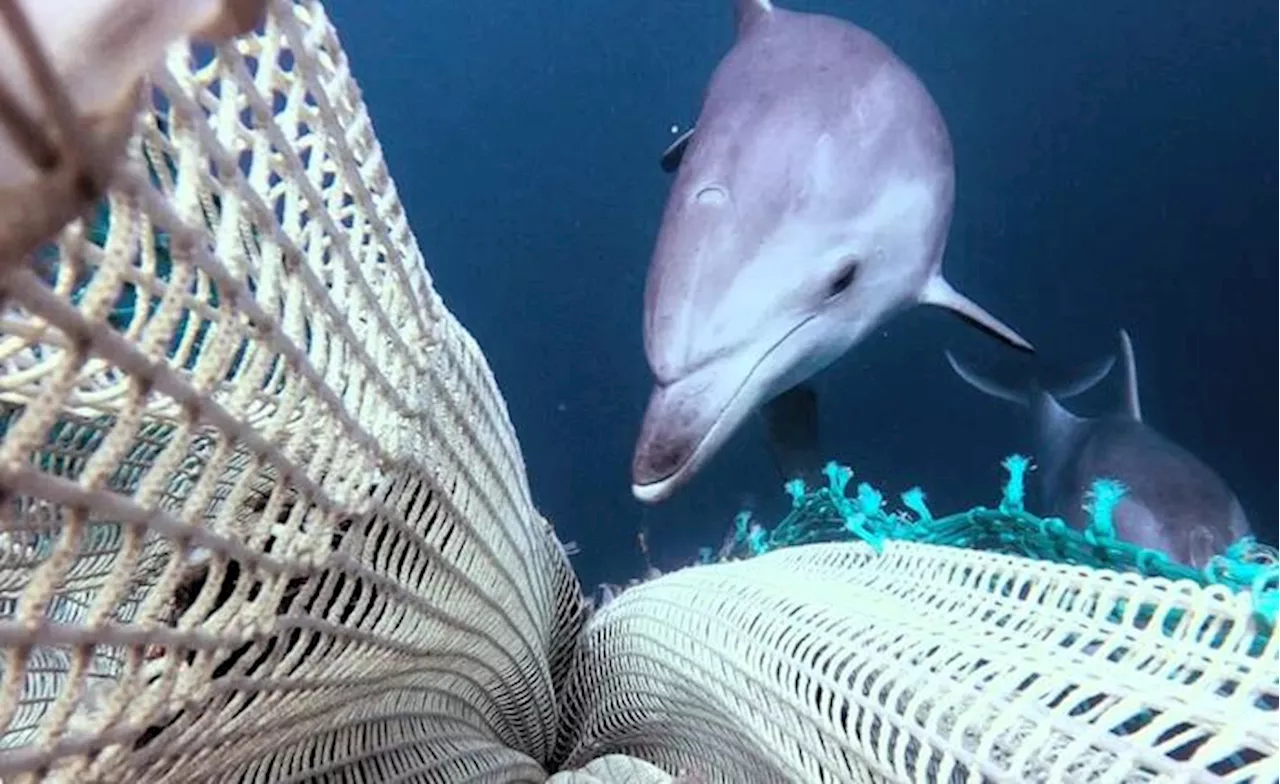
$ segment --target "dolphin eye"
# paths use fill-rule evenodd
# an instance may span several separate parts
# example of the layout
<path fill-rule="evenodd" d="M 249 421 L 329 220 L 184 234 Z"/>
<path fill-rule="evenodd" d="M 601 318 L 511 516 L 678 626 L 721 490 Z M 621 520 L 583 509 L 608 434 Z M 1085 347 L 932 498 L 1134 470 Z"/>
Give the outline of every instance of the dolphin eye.
<path fill-rule="evenodd" d="M 841 294 L 851 287 L 857 278 L 859 270 L 859 265 L 856 260 L 847 263 L 831 281 L 828 286 L 827 295 L 827 299 L 831 299 Z"/>

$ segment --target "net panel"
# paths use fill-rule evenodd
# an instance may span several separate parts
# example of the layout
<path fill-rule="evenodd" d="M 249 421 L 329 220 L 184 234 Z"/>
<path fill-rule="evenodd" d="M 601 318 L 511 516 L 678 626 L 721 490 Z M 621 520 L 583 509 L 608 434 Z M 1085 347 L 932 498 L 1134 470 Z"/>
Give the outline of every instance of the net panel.
<path fill-rule="evenodd" d="M 580 769 L 559 772 L 547 780 L 547 784 L 674 784 L 696 784 L 687 778 L 683 779 L 675 778 L 660 768 L 643 760 L 618 754 L 609 754 L 592 760 Z"/>
<path fill-rule="evenodd" d="M 0 777 L 5 781 L 297 781 L 318 778 L 541 781 L 557 723 L 555 695 L 580 618 L 579 590 L 550 526 L 532 507 L 517 440 L 484 356 L 433 290 L 336 33 L 318 2 L 275 2 L 259 30 L 218 47 L 174 45 L 146 84 L 128 158 L 101 204 L 0 280 L 3 309 L 0 325 L 0 482 L 4 506 L 0 563 Z"/>
<path fill-rule="evenodd" d="M 1273 781 L 1276 776 L 1278 653 L 1275 631 L 1257 626 L 1250 599 L 1229 589 L 919 542 L 889 540 L 877 551 L 865 541 L 787 547 L 741 561 L 688 568 L 627 590 L 591 620 L 583 635 L 568 690 L 562 751 L 571 767 L 606 754 L 630 754 L 673 770 L 697 765 L 710 782 L 852 782 Z"/>

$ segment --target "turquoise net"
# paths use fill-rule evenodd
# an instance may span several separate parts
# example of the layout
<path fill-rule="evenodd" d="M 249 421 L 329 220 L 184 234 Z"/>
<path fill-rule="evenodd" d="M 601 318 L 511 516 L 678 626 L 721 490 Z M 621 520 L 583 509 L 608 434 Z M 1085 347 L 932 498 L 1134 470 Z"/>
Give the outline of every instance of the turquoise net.
<path fill-rule="evenodd" d="M 704 546 L 698 557 L 704 563 L 752 557 L 780 548 L 813 543 L 862 539 L 879 553 L 887 540 L 898 540 L 968 548 L 1170 579 L 1194 581 L 1201 585 L 1221 584 L 1234 592 L 1249 591 L 1261 639 L 1270 634 L 1276 622 L 1280 571 L 1276 550 L 1249 537 L 1239 540 L 1200 570 L 1174 561 L 1164 552 L 1139 547 L 1116 538 L 1112 512 L 1126 491 L 1122 483 L 1109 479 L 1095 480 L 1087 508 L 1092 522 L 1083 531 L 1072 529 L 1060 518 L 1041 518 L 1025 509 L 1025 478 L 1031 462 L 1022 455 L 1012 455 L 1002 462 L 1008 475 L 999 504 L 995 508 L 979 507 L 943 517 L 934 517 L 920 488 L 913 488 L 901 494 L 902 510 L 888 511 L 883 495 L 868 483 L 859 483 L 852 498 L 848 492 L 854 475 L 848 467 L 831 462 L 824 469 L 827 486 L 809 489 L 799 478 L 785 485 L 793 505 L 789 513 L 771 529 L 757 523 L 750 512 L 739 512 L 729 538 L 719 552 Z"/>

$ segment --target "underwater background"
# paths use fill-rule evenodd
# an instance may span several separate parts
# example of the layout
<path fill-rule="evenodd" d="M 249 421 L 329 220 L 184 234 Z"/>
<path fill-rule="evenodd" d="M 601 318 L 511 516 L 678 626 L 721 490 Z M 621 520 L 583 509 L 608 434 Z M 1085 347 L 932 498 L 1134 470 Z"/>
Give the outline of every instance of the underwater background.
<path fill-rule="evenodd" d="M 1238 494 L 1261 541 L 1277 543 L 1277 296 L 1277 5 L 1269 0 L 1126 0 L 943 3 L 920 0 L 790 0 L 783 7 L 838 15 L 876 34 L 917 73 L 939 106 L 950 130 L 957 166 L 956 206 L 944 268 L 955 285 L 1030 339 L 1049 362 L 1077 362 L 1117 351 L 1116 331 L 1124 326 L 1133 336 L 1145 420 L 1216 469 Z M 644 528 L 660 569 L 688 562 L 702 545 L 718 545 L 740 507 L 749 506 L 767 523 L 789 506 L 757 420 L 749 420 L 691 483 L 660 505 L 646 507 L 631 496 L 629 466 L 651 380 L 642 347 L 641 318 L 645 275 L 670 181 L 657 164 L 662 149 L 696 118 L 705 82 L 734 39 L 730 0 L 615 0 L 551 4 L 514 0 L 444 3 L 329 1 L 326 6 L 341 33 L 402 198 L 439 290 L 482 347 L 496 374 L 521 442 L 539 510 L 583 550 L 573 562 L 585 586 L 625 581 L 643 570 L 634 536 Z M 1015 407 L 974 392 L 952 374 L 941 351 L 992 361 L 1010 352 L 940 310 L 922 307 L 903 313 L 816 378 L 827 450 L 889 496 L 920 484 L 937 514 L 998 502 L 1004 455 L 1031 447 L 1026 419 Z M 1122 405 L 1118 371 L 1103 386 L 1066 404 L 1078 414 L 1097 415 Z"/>

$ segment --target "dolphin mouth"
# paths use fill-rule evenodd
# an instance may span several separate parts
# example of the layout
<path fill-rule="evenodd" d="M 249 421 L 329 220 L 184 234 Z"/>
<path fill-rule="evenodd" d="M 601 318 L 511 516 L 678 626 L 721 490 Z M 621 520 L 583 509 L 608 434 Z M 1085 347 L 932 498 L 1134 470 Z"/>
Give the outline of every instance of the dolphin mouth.
<path fill-rule="evenodd" d="M 656 503 L 669 497 L 692 476 L 710 457 L 713 452 L 727 439 L 746 416 L 747 411 L 736 417 L 734 422 L 727 424 L 729 416 L 742 397 L 743 392 L 781 345 L 814 319 L 812 313 L 799 321 L 781 335 L 760 354 L 717 410 L 702 434 L 686 452 L 684 458 L 662 474 L 646 481 L 638 481 L 639 456 L 646 443 L 643 437 L 637 447 L 637 458 L 633 465 L 632 495 L 643 503 Z M 670 389 L 691 377 L 671 383 L 655 387 L 655 395 L 659 389 Z M 642 433 L 647 432 L 647 427 L 642 427 Z M 646 413 L 646 426 L 650 416 Z"/>

